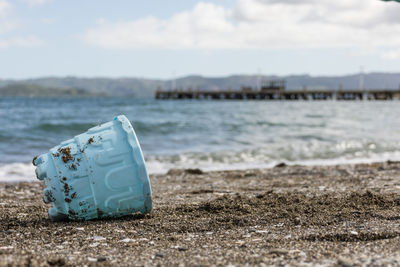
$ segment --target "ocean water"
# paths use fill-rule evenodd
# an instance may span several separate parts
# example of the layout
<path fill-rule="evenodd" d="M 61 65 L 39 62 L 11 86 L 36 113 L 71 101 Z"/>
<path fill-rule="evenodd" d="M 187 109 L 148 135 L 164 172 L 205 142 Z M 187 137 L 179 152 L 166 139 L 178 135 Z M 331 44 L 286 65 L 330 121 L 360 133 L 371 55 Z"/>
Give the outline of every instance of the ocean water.
<path fill-rule="evenodd" d="M 291 164 L 330 164 L 396 160 L 400 159 L 400 101 L 378 102 L 339 102 L 335 101 L 297 102 L 229 101 L 164 101 L 151 99 L 111 98 L 78 99 L 74 98 L 0 98 L 0 181 L 35 180 L 34 168 L 31 164 L 32 157 L 46 152 L 50 148 L 57 145 L 61 142 L 85 131 L 89 128 L 112 119 L 116 115 L 125 114 L 131 121 L 142 147 L 149 173 L 164 173 L 171 168 L 200 168 L 206 170 L 231 169 L 242 169 L 258 167 L 271 167 L 280 162 Z"/>

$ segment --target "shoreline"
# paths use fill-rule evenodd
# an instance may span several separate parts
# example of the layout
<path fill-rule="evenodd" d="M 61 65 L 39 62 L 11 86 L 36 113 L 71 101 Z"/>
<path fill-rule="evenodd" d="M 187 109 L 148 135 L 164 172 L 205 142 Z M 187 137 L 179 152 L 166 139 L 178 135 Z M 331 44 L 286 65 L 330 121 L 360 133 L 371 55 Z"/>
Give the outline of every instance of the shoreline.
<path fill-rule="evenodd" d="M 273 168 L 263 169 L 231 170 L 206 172 L 196 169 L 173 169 L 163 175 L 151 175 L 154 208 L 148 216 L 132 215 L 117 219 L 82 222 L 50 222 L 47 216 L 47 210 L 50 206 L 43 203 L 41 192 L 44 186 L 39 182 L 0 183 L 0 267 L 11 263 L 35 266 L 55 265 L 60 266 L 104 265 L 111 266 L 142 265 L 146 266 L 193 265 L 269 265 L 287 264 L 294 265 L 340 265 L 345 266 L 374 264 L 379 265 L 388 264 L 399 265 L 400 225 L 400 162 L 388 161 L 379 163 L 326 166 L 291 166 L 282 164 Z"/>
<path fill-rule="evenodd" d="M 270 169 L 280 165 L 284 165 L 290 167 L 302 166 L 307 167 L 325 167 L 344 165 L 376 164 L 383 164 L 389 162 L 400 162 L 400 157 L 386 156 L 388 157 L 379 156 L 379 157 L 352 159 L 343 159 L 341 158 L 329 160 L 317 160 L 295 161 L 275 161 L 268 163 L 252 164 L 229 164 L 219 165 L 216 167 L 199 167 L 190 165 L 186 168 L 174 167 L 167 167 L 160 170 L 158 162 L 146 162 L 146 164 L 149 175 L 165 175 L 172 170 L 199 169 L 205 172 L 237 171 L 242 171 L 258 169 Z M 0 183 L 38 182 L 35 176 L 35 166 L 33 166 L 31 162 L 14 162 L 12 163 L 0 163 Z"/>

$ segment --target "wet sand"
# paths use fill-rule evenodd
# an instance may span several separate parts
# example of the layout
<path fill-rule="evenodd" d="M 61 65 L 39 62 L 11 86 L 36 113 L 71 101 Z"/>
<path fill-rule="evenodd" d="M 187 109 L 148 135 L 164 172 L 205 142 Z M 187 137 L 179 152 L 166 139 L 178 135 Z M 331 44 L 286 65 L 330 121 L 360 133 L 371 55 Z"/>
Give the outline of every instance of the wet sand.
<path fill-rule="evenodd" d="M 203 172 L 196 170 L 171 170 L 168 174 L 151 177 L 154 200 L 154 210 L 146 216 L 134 215 L 112 220 L 102 220 L 86 222 L 50 222 L 46 214 L 49 206 L 43 203 L 41 193 L 43 185 L 39 183 L 0 184 L 0 266 L 16 265 L 29 266 L 117 266 L 127 266 L 182 265 L 186 266 L 233 265 L 275 265 L 284 264 L 309 266 L 317 264 L 346 266 L 361 265 L 400 265 L 400 162 L 387 162 L 371 164 L 305 167 L 301 166 L 283 166 L 267 169 L 236 171 Z"/>

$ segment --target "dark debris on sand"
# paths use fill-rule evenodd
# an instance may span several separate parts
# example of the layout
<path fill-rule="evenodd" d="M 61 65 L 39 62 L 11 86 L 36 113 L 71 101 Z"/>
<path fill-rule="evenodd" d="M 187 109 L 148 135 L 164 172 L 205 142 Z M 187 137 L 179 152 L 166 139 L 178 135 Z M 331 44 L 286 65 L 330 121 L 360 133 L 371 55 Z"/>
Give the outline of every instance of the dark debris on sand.
<path fill-rule="evenodd" d="M 48 220 L 47 213 L 48 206 L 41 202 L 43 185 L 39 183 L 0 184 L 0 266 L 16 265 L 25 266 L 71 266 L 96 265 L 113 266 L 142 265 L 147 266 L 162 265 L 167 266 L 180 264 L 189 266 L 228 265 L 316 265 L 328 266 L 337 265 L 399 265 L 400 227 L 400 163 L 389 162 L 372 164 L 316 167 L 290 166 L 261 170 L 225 171 L 201 173 L 184 170 L 174 170 L 165 175 L 151 176 L 155 209 L 148 215 L 137 214 L 117 219 L 82 222 L 52 222 Z"/>

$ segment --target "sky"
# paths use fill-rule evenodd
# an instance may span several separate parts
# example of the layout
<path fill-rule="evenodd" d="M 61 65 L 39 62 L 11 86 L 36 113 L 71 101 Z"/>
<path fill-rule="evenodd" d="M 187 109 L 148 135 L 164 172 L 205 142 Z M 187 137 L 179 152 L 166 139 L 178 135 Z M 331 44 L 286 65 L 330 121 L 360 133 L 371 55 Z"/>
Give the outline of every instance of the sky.
<path fill-rule="evenodd" d="M 400 72 L 400 3 L 375 0 L 205 0 L 146 0 L 0 0 L 0 79 L 21 79 L 48 76 L 111 77 L 136 77 L 165 79 L 190 75 L 199 75 L 215 77 L 237 74 L 294 75 L 308 74 L 329 76 L 358 73 L 361 67 L 366 71 Z"/>

